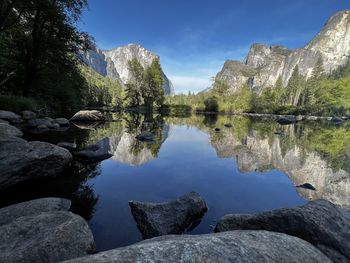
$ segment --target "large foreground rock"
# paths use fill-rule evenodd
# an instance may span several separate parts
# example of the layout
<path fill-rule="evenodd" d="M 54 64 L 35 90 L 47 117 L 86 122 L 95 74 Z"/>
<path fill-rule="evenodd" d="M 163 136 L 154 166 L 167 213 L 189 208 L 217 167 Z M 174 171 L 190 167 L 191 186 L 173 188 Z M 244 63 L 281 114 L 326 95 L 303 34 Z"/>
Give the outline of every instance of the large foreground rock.
<path fill-rule="evenodd" d="M 84 110 L 77 112 L 71 119 L 71 121 L 80 122 L 91 122 L 102 121 L 106 121 L 106 117 L 99 111 L 95 110 Z"/>
<path fill-rule="evenodd" d="M 129 203 L 131 210 L 139 229 L 141 232 L 144 238 L 150 238 L 163 235 L 174 234 L 181 234 L 199 221 L 208 210 L 207 206 L 205 202 L 198 193 L 191 192 L 173 201 L 165 203 L 147 203 L 135 201 L 130 201 Z"/>
<path fill-rule="evenodd" d="M 19 137 L 23 136 L 23 133 L 17 128 L 11 125 L 3 123 L 0 123 L 0 137 L 4 137 L 15 136 Z"/>
<path fill-rule="evenodd" d="M 45 142 L 28 142 L 22 139 L 14 137 L 10 137 L 8 138 L 0 138 L 0 189 L 2 189 L 16 184 L 20 182 L 41 177 L 54 177 L 72 162 L 72 156 L 68 150 L 62 148 Z"/>
<path fill-rule="evenodd" d="M 265 230 L 284 233 L 304 239 L 317 247 L 331 259 L 335 262 L 350 262 L 350 219 L 344 216 L 341 210 L 331 203 L 324 200 L 318 200 L 312 201 L 305 205 L 300 207 L 281 209 L 254 215 L 238 214 L 226 215 L 217 224 L 215 231 L 219 232 L 237 230 Z"/>
<path fill-rule="evenodd" d="M 141 242 L 134 245 L 123 248 L 116 249 L 77 259 L 70 260 L 69 263 L 99 263 L 116 262 L 114 263 L 155 262 L 161 263 L 186 262 L 202 263 L 211 262 L 221 263 L 236 262 L 252 263 L 261 262 L 293 262 L 297 263 L 302 262 L 318 262 L 326 263 L 331 262 L 327 257 L 312 245 L 298 238 L 279 233 L 263 231 L 235 231 L 216 234 L 198 235 L 166 236 L 160 237 Z"/>
<path fill-rule="evenodd" d="M 70 200 L 54 198 L 45 198 L 22 203 L 1 209 L 0 210 L 1 219 L 0 228 L 0 262 L 56 262 L 86 255 L 94 251 L 95 243 L 91 231 L 84 219 L 79 216 L 67 211 L 70 207 Z"/>

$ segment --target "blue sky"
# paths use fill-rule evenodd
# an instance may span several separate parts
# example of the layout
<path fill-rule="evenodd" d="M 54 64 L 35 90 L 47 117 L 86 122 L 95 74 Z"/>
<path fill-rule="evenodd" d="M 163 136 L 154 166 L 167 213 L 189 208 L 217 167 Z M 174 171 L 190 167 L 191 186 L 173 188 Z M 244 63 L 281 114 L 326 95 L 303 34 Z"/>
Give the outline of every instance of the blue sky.
<path fill-rule="evenodd" d="M 174 84 L 177 93 L 197 92 L 210 86 L 212 77 L 221 69 L 225 60 L 230 59 L 242 60 L 247 53 L 251 44 L 256 43 L 275 44 L 282 45 L 292 48 L 302 47 L 319 31 L 331 15 L 340 10 L 350 9 L 350 0 L 344 0 L 216 0 L 212 1 L 202 0 L 89 0 L 89 8 L 84 12 L 82 21 L 78 27 L 94 36 L 99 47 L 103 49 L 107 49 L 131 43 L 137 43 L 160 55 L 163 68 L 165 72 Z"/>

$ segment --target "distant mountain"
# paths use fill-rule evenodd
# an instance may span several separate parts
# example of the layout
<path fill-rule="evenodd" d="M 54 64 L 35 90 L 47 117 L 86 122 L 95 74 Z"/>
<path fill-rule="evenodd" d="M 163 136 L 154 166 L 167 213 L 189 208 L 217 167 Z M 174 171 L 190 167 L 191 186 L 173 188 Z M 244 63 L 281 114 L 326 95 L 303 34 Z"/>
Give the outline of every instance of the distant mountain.
<path fill-rule="evenodd" d="M 350 11 L 341 11 L 332 16 L 319 33 L 304 47 L 299 49 L 293 50 L 280 46 L 268 46 L 261 44 L 256 44 L 252 45 L 248 54 L 243 62 L 235 61 L 230 60 L 226 61 L 222 69 L 216 76 L 216 80 L 225 81 L 230 87 L 232 92 L 239 90 L 243 85 L 247 85 L 250 89 L 258 93 L 266 87 L 275 85 L 278 78 L 282 77 L 283 85 L 286 86 L 296 65 L 299 67 L 299 73 L 309 79 L 318 60 L 322 59 L 325 73 L 329 73 L 348 62 L 350 55 Z"/>
<path fill-rule="evenodd" d="M 156 58 L 159 58 L 159 56 L 139 45 L 133 44 L 128 44 L 130 45 L 119 47 L 114 49 L 108 50 L 101 50 L 97 48 L 85 52 L 81 52 L 80 55 L 81 58 L 85 64 L 93 69 L 101 75 L 109 78 L 114 80 L 118 80 L 125 85 L 130 79 L 132 77 L 129 71 L 128 66 L 128 60 L 136 59 L 140 62 L 143 67 L 147 67 L 151 65 L 152 61 Z M 163 72 L 164 85 L 164 89 L 165 95 L 169 95 L 174 94 L 174 88 L 171 82 Z"/>

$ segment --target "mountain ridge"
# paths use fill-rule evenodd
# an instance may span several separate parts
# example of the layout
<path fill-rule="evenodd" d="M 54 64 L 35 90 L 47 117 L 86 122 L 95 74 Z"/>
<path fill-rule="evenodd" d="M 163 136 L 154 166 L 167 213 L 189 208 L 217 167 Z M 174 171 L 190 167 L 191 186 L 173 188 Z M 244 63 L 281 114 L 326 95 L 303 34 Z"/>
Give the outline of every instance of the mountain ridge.
<path fill-rule="evenodd" d="M 216 75 L 215 80 L 226 82 L 229 86 L 231 92 L 237 92 L 242 86 L 247 85 L 253 92 L 260 93 L 264 88 L 274 86 L 278 78 L 282 77 L 283 86 L 287 86 L 289 80 L 295 67 L 298 65 L 300 74 L 304 75 L 307 79 L 310 77 L 315 66 L 318 60 L 322 59 L 325 73 L 330 73 L 348 62 L 350 57 L 350 10 L 344 10 L 337 13 L 331 17 L 317 35 L 312 39 L 304 47 L 293 50 L 282 46 L 268 46 L 264 44 L 255 43 L 251 47 L 246 57 L 243 61 L 227 60 L 224 65 L 221 71 Z"/>

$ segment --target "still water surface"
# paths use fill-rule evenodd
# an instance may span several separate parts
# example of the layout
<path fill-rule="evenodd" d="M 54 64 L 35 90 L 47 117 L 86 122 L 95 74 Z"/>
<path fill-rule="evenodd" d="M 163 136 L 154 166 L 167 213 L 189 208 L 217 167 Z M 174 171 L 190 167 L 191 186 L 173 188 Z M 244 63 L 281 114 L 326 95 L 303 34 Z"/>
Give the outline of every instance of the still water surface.
<path fill-rule="evenodd" d="M 199 225 L 190 233 L 209 233 L 220 217 L 229 213 L 254 213 L 284 207 L 291 207 L 304 204 L 309 200 L 325 198 L 339 205 L 345 210 L 350 210 L 350 125 L 345 123 L 337 127 L 327 123 L 303 123 L 283 127 L 270 120 L 257 120 L 240 117 L 214 116 L 204 116 L 198 115 L 187 118 L 163 118 L 159 116 L 146 117 L 138 115 L 116 116 L 122 121 L 110 123 L 97 127 L 71 127 L 67 132 L 54 132 L 42 134 L 27 134 L 26 138 L 32 140 L 44 140 L 55 143 L 62 141 L 76 141 L 80 147 L 95 143 L 104 138 L 114 156 L 100 163 L 92 165 L 75 164 L 54 180 L 25 184 L 0 194 L 2 206 L 20 201 L 47 196 L 58 196 L 73 199 L 73 211 L 81 215 L 88 220 L 94 234 L 98 250 L 105 250 L 131 244 L 143 240 L 129 209 L 128 200 L 159 202 L 169 201 L 191 191 L 197 191 L 207 202 L 209 209 Z M 157 137 L 154 143 L 141 142 L 135 139 L 136 135 L 145 130 L 153 132 Z M 304 183 L 311 183 L 317 191 L 307 190 L 295 187 Z M 214 131 L 216 127 L 221 128 L 220 132 Z M 233 127 L 224 127 L 230 123 Z"/>

